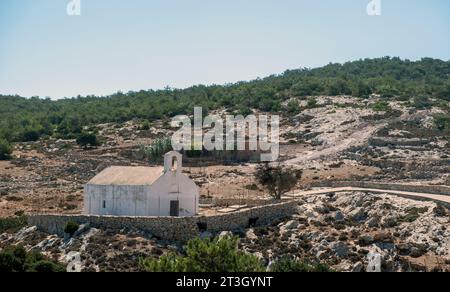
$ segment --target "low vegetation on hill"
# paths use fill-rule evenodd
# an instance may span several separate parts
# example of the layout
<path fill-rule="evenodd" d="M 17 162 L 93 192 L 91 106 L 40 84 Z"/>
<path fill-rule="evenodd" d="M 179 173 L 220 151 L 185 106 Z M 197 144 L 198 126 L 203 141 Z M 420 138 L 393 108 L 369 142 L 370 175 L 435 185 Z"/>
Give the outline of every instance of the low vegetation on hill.
<path fill-rule="evenodd" d="M 27 252 L 23 247 L 19 246 L 12 246 L 5 249 L 0 252 L 0 272 L 41 272 L 45 273 L 52 272 L 65 272 L 65 267 L 62 265 L 49 260 L 42 255 L 41 253 L 37 252 Z"/>
<path fill-rule="evenodd" d="M 10 142 L 23 141 L 35 141 L 44 136 L 53 136 L 59 138 L 77 138 L 82 134 L 84 126 L 107 122 L 122 122 L 137 118 L 147 121 L 159 120 L 181 114 L 191 113 L 194 106 L 202 106 L 206 112 L 211 109 L 225 108 L 231 112 L 245 114 L 251 113 L 251 109 L 273 112 L 283 111 L 295 114 L 301 110 L 296 103 L 284 103 L 293 97 L 350 95 L 367 99 L 372 94 L 377 94 L 386 100 L 393 99 L 405 101 L 412 100 L 411 105 L 421 109 L 426 108 L 434 104 L 448 109 L 448 102 L 450 98 L 450 62 L 427 58 L 414 62 L 397 58 L 386 58 L 360 60 L 343 64 L 330 64 L 321 68 L 311 69 L 305 68 L 287 71 L 281 74 L 251 81 L 225 85 L 195 86 L 184 89 L 171 89 L 118 93 L 105 97 L 92 96 L 69 98 L 56 101 L 34 97 L 28 99 L 17 96 L 0 96 L 0 137 Z M 309 99 L 308 108 L 315 107 L 314 99 Z M 376 108 L 383 109 L 386 104 L 379 104 Z"/>
<path fill-rule="evenodd" d="M 238 237 L 233 237 L 225 236 L 212 239 L 208 238 L 204 239 L 197 238 L 189 241 L 186 247 L 184 255 L 179 255 L 172 253 L 162 256 L 158 259 L 140 259 L 140 265 L 143 270 L 149 272 L 262 272 L 266 271 L 277 272 L 331 272 L 332 270 L 328 265 L 317 263 L 310 263 L 286 257 L 280 259 L 274 262 L 270 267 L 266 267 L 261 259 L 251 254 L 238 250 Z"/>
<path fill-rule="evenodd" d="M 142 259 L 140 263 L 141 267 L 146 271 L 151 272 L 263 272 L 265 269 L 260 260 L 253 255 L 242 252 L 237 249 L 238 243 L 238 238 L 226 238 L 206 239 L 197 238 L 189 241 L 186 247 L 185 255 L 180 256 L 174 253 L 163 256 L 158 259 Z"/>
<path fill-rule="evenodd" d="M 0 140 L 0 160 L 7 160 L 11 158 L 12 148 L 10 144 L 5 140 L 1 139 L 3 140 Z"/>

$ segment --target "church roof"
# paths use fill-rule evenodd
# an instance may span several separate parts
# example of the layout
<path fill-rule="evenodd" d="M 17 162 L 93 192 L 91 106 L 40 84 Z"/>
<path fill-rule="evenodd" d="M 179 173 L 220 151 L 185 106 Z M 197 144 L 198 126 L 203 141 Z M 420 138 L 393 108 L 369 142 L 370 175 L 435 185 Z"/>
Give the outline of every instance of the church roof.
<path fill-rule="evenodd" d="M 150 185 L 154 183 L 157 179 L 163 175 L 163 167 L 127 167 L 113 166 L 108 168 L 107 168 L 101 172 L 88 182 L 89 185 Z"/>

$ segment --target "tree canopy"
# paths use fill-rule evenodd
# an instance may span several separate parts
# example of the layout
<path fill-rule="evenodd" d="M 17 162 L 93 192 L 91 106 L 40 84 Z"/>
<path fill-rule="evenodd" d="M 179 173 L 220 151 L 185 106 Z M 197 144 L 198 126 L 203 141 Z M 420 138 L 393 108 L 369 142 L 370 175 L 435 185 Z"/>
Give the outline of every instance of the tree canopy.
<path fill-rule="evenodd" d="M 21 141 L 34 141 L 40 137 L 53 135 L 62 138 L 77 138 L 84 126 L 108 122 L 124 122 L 135 118 L 150 121 L 172 117 L 179 114 L 191 114 L 195 106 L 202 106 L 205 112 L 212 109 L 225 108 L 232 112 L 248 114 L 252 108 L 270 112 L 284 111 L 294 113 L 298 110 L 294 103 L 288 104 L 287 110 L 283 106 L 284 102 L 294 97 L 326 95 L 352 95 L 356 97 L 366 98 L 374 93 L 386 98 L 434 98 L 444 101 L 450 101 L 450 61 L 425 58 L 419 61 L 411 61 L 398 58 L 385 57 L 376 59 L 367 59 L 340 64 L 331 64 L 315 69 L 304 68 L 286 71 L 281 74 L 246 82 L 240 82 L 232 84 L 207 86 L 199 85 L 183 89 L 173 89 L 121 92 L 105 97 L 92 96 L 68 98 L 55 101 L 36 97 L 26 98 L 15 96 L 0 96 L 0 137 L 10 142 Z M 416 104 L 425 108 L 429 104 L 416 100 Z"/>

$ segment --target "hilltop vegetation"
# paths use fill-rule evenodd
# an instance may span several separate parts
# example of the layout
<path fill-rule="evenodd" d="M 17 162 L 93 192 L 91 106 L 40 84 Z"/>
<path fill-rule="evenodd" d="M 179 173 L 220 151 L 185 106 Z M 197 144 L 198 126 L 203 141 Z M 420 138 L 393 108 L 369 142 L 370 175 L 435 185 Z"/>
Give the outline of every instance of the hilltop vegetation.
<path fill-rule="evenodd" d="M 77 138 L 83 131 L 84 126 L 107 122 L 122 122 L 136 118 L 151 121 L 183 114 L 191 113 L 194 106 L 202 106 L 205 111 L 225 107 L 231 112 L 247 114 L 253 109 L 271 112 L 277 112 L 284 110 L 291 113 L 299 110 L 294 103 L 289 103 L 285 109 L 282 103 L 293 97 L 299 97 L 325 95 L 333 96 L 340 95 L 350 95 L 367 99 L 372 94 L 377 94 L 386 99 L 403 100 L 420 109 L 434 104 L 448 109 L 450 98 L 450 62 L 427 58 L 416 62 L 387 57 L 378 59 L 369 59 L 339 64 L 330 64 L 321 68 L 289 70 L 281 74 L 251 81 L 225 85 L 195 86 L 185 89 L 172 89 L 117 93 L 107 97 L 87 96 L 54 101 L 33 97 L 28 99 L 17 96 L 0 96 L 0 137 L 10 142 L 25 141 L 34 141 L 45 135 L 63 138 Z M 444 127 L 448 127 L 448 123 L 444 123 Z"/>

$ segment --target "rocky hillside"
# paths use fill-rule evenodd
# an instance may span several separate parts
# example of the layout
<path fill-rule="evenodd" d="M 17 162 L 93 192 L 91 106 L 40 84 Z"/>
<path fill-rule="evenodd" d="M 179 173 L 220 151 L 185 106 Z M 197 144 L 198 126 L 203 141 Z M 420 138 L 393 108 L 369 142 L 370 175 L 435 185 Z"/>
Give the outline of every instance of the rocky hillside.
<path fill-rule="evenodd" d="M 442 271 L 450 269 L 450 213 L 443 207 L 431 202 L 420 202 L 389 195 L 379 195 L 364 193 L 341 193 L 328 195 L 313 196 L 301 199 L 298 214 L 289 220 L 272 227 L 252 229 L 248 230 L 242 244 L 245 250 L 258 254 L 269 262 L 286 254 L 326 262 L 339 271 L 350 271 L 359 272 L 368 270 L 383 271 Z"/>
<path fill-rule="evenodd" d="M 240 230 L 224 231 L 219 234 L 198 234 L 202 236 L 223 236 L 232 233 L 240 237 L 240 249 L 258 256 L 268 267 L 276 260 L 285 256 L 327 264 L 337 271 L 450 271 L 450 211 L 432 202 L 420 202 L 388 195 L 377 195 L 366 193 L 343 193 L 307 197 L 299 199 L 298 214 L 279 222 L 273 222 L 273 226 L 264 226 Z M 81 226 L 73 236 L 60 237 L 38 231 L 35 227 L 27 227 L 16 233 L 5 233 L 0 236 L 0 249 L 13 245 L 24 245 L 27 250 L 41 251 L 50 258 L 57 260 L 66 265 L 69 271 L 139 271 L 139 258 L 146 257 L 157 258 L 172 251 L 182 253 L 183 243 L 159 240 L 148 233 L 143 233 L 136 230 L 122 230 L 118 233 L 112 230 L 99 230 L 85 226 Z"/>

